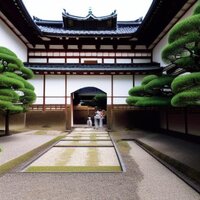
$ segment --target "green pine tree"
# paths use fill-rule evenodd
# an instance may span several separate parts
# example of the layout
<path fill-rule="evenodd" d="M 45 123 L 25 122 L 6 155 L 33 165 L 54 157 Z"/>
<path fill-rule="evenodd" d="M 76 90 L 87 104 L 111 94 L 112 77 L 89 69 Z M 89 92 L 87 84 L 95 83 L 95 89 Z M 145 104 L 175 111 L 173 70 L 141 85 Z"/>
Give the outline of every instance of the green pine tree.
<path fill-rule="evenodd" d="M 168 41 L 168 43 L 162 52 L 162 59 L 167 63 L 172 63 L 176 64 L 177 68 L 179 67 L 185 69 L 185 71 L 199 71 L 200 69 L 200 3 L 195 10 L 192 16 L 186 18 L 186 19 L 182 20 L 174 26 L 171 30 L 169 34 Z"/>
<path fill-rule="evenodd" d="M 129 105 L 140 106 L 166 106 L 170 105 L 171 95 L 172 95 L 170 87 L 172 81 L 174 77 L 173 76 L 163 75 L 159 76 L 155 75 L 151 75 L 144 77 L 140 86 L 136 86 L 129 90 L 129 96 L 126 101 Z"/>
<path fill-rule="evenodd" d="M 173 63 L 175 66 L 175 70 L 181 69 L 185 72 L 191 72 L 190 74 L 184 75 L 179 76 L 175 78 L 171 85 L 173 93 L 175 94 L 171 101 L 171 105 L 178 107 L 193 106 L 200 105 L 200 2 L 194 11 L 192 16 L 186 18 L 186 19 L 182 20 L 174 26 L 171 30 L 169 34 L 168 43 L 162 52 L 162 59 L 167 63 Z"/>
<path fill-rule="evenodd" d="M 34 87 L 26 80 L 33 78 L 33 72 L 29 69 L 24 66 L 22 62 L 17 56 L 17 55 L 10 50 L 4 47 L 0 47 L 0 112 L 4 114 L 5 116 L 5 135 L 9 135 L 9 115 L 22 112 L 26 112 L 29 106 L 30 105 L 35 101 L 36 97 L 35 93 L 34 92 Z"/>

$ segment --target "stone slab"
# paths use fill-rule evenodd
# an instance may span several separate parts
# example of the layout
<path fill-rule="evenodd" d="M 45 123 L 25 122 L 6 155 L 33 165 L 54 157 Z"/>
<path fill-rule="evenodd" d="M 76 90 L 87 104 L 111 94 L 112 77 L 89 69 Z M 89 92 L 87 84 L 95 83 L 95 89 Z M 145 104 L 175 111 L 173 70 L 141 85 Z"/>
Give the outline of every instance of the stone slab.
<path fill-rule="evenodd" d="M 61 147 L 54 147 L 51 149 L 30 165 L 24 170 L 27 172 L 54 171 L 59 171 L 57 172 L 66 171 L 89 171 L 87 172 L 94 171 L 100 171 L 98 172 L 105 171 L 121 171 L 121 167 L 117 156 L 114 148 L 112 147 L 92 147 L 94 148 L 88 147 L 65 147 L 67 148 Z"/>
<path fill-rule="evenodd" d="M 113 146 L 112 142 L 110 141 L 62 141 L 58 142 L 55 146 Z"/>
<path fill-rule="evenodd" d="M 91 136 L 93 137 L 89 136 L 68 136 L 62 139 L 63 140 L 110 140 L 110 137 L 108 136 Z"/>

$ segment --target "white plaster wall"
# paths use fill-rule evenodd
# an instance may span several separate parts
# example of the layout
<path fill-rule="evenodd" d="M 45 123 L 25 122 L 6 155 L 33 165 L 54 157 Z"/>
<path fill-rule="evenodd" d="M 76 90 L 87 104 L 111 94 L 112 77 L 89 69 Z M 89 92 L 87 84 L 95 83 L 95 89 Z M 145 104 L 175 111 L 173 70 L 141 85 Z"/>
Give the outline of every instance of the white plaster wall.
<path fill-rule="evenodd" d="M 96 46 L 94 45 L 82 45 L 82 49 L 96 49 Z"/>
<path fill-rule="evenodd" d="M 67 94 L 68 98 L 67 101 L 68 105 L 70 103 L 70 99 L 71 93 L 75 92 L 75 91 L 85 87 L 95 87 L 107 93 L 107 96 L 111 96 L 111 76 L 107 75 L 102 76 L 92 75 L 78 76 L 80 75 L 68 75 L 67 78 Z M 108 98 L 107 104 L 110 104 L 110 98 Z"/>
<path fill-rule="evenodd" d="M 46 45 L 35 45 L 35 48 L 38 49 L 46 49 L 45 46 Z"/>
<path fill-rule="evenodd" d="M 29 61 L 29 63 L 47 63 L 47 58 L 30 58 Z"/>
<path fill-rule="evenodd" d="M 116 96 L 128 96 L 128 91 L 132 88 L 133 84 L 133 79 L 131 75 L 126 75 L 122 76 L 118 75 L 114 75 L 116 76 L 113 76 L 113 94 L 114 98 Z"/>
<path fill-rule="evenodd" d="M 46 94 L 45 103 L 48 104 L 65 104 L 65 75 L 46 75 L 46 91 L 45 89 Z"/>
<path fill-rule="evenodd" d="M 78 49 L 78 45 L 68 45 L 68 49 Z"/>
<path fill-rule="evenodd" d="M 162 50 L 164 47 L 168 42 L 168 37 L 169 31 L 160 41 L 154 48 L 153 51 L 153 61 L 156 62 L 160 63 L 162 67 L 163 66 L 164 66 L 168 65 L 162 61 L 161 54 Z M 181 19 L 181 20 L 187 17 L 192 15 L 193 11 L 196 6 L 195 4 L 193 7 L 189 9 L 189 10 Z"/>
<path fill-rule="evenodd" d="M 131 45 L 119 45 L 118 44 L 117 49 L 127 50 L 130 50 L 131 49 Z"/>
<path fill-rule="evenodd" d="M 59 97 L 55 98 L 50 97 L 46 96 L 45 100 L 45 104 L 65 104 L 65 98 L 64 97 L 60 98 Z"/>
<path fill-rule="evenodd" d="M 64 49 L 63 45 L 50 45 L 49 48 L 52 49 Z"/>
<path fill-rule="evenodd" d="M 67 61 L 67 63 L 79 63 L 79 59 L 77 58 L 68 58 Z"/>
<path fill-rule="evenodd" d="M 59 97 L 63 96 L 64 98 L 65 94 L 65 75 L 46 75 L 46 96 L 61 96 Z"/>
<path fill-rule="evenodd" d="M 113 46 L 111 45 L 100 45 L 100 49 L 104 49 L 107 50 L 110 49 L 108 50 L 113 49 Z"/>
<path fill-rule="evenodd" d="M 140 86 L 143 78 L 148 75 L 135 75 L 134 79 L 135 79 L 134 87 L 135 86 Z"/>
<path fill-rule="evenodd" d="M 37 97 L 35 103 L 33 104 L 42 104 L 43 102 L 43 97 L 42 99 L 43 93 L 43 75 L 35 75 L 34 78 L 29 80 L 30 83 L 33 84 L 34 88 L 35 86 L 35 92 Z"/>
<path fill-rule="evenodd" d="M 143 59 L 135 58 L 134 60 L 133 58 L 133 63 L 151 63 L 151 59 Z"/>
<path fill-rule="evenodd" d="M 116 62 L 115 61 L 114 59 L 104 59 L 104 63 L 112 64 Z"/>
<path fill-rule="evenodd" d="M 131 63 L 131 59 L 116 59 L 116 63 L 129 63 L 127 64 Z"/>
<path fill-rule="evenodd" d="M 126 101 L 127 98 L 123 97 L 118 98 L 120 97 L 114 97 L 113 99 L 113 103 L 114 105 L 121 104 L 127 104 Z"/>
<path fill-rule="evenodd" d="M 15 33 L 13 33 L 11 29 L 0 19 L 0 46 L 3 46 L 10 49 L 11 50 L 24 62 L 28 61 L 27 60 L 27 48 L 23 42 L 17 37 Z"/>
<path fill-rule="evenodd" d="M 83 76 L 75 75 L 68 75 L 67 78 L 67 96 L 70 96 L 71 94 L 71 93 L 75 92 L 75 91 L 85 87 L 95 87 L 102 90 L 103 91 L 109 96 L 111 96 L 111 76 L 107 75 L 102 76 L 94 75 L 87 75 Z"/>
<path fill-rule="evenodd" d="M 116 76 L 113 76 L 113 96 L 114 96 L 113 100 L 113 104 L 126 104 L 126 99 L 129 95 L 128 96 L 128 91 L 132 88 L 133 84 L 133 77 L 130 75 L 126 75 L 122 76 L 118 75 L 114 75 Z"/>
<path fill-rule="evenodd" d="M 63 58 L 49 58 L 49 63 L 65 63 L 65 59 Z"/>

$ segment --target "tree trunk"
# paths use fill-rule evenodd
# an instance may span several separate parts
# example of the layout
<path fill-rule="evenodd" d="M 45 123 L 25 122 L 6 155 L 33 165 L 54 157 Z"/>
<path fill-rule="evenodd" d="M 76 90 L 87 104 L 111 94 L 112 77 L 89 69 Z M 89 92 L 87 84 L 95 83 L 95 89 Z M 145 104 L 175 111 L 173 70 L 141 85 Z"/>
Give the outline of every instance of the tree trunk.
<path fill-rule="evenodd" d="M 9 111 L 6 111 L 5 118 L 5 134 L 6 136 L 10 135 L 9 130 Z"/>

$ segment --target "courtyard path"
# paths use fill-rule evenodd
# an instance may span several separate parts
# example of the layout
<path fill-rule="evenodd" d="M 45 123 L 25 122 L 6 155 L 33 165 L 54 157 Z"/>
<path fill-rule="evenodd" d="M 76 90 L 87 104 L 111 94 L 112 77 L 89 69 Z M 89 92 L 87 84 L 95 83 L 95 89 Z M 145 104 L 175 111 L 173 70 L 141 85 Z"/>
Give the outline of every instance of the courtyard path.
<path fill-rule="evenodd" d="M 126 170 L 120 173 L 61 173 L 63 172 L 57 173 L 29 173 L 17 172 L 8 173 L 0 177 L 0 200 L 20 200 L 22 199 L 27 200 L 43 199 L 54 200 L 107 200 L 189 200 L 200 200 L 200 195 L 184 182 L 156 160 L 132 141 L 128 142 L 120 140 L 118 135 L 115 142 L 117 146 L 124 163 Z M 84 149 L 87 148 L 94 148 L 93 142 L 101 141 L 109 142 L 110 140 L 109 136 L 103 131 L 98 133 L 92 134 L 79 129 L 74 132 L 63 139 L 60 144 L 58 142 L 54 148 L 62 148 L 68 145 L 66 148 L 73 148 L 75 147 L 83 149 L 76 155 L 75 150 L 70 158 L 67 163 L 75 164 L 75 160 L 82 160 L 81 162 L 85 163 L 82 155 L 88 155 Z M 104 148 L 111 148 L 107 142 Z M 81 146 L 77 147 L 77 142 L 81 142 Z M 96 144 L 95 148 L 99 148 L 100 144 Z M 59 162 L 66 162 L 65 158 L 64 160 L 59 160 Z M 83 147 L 84 141 L 88 143 Z M 98 164 L 101 159 L 98 157 Z M 87 142 L 89 138 L 91 142 Z M 93 163 L 97 163 L 96 159 Z M 40 160 L 41 156 L 36 162 Z M 113 159 L 110 156 L 109 159 Z"/>
<path fill-rule="evenodd" d="M 48 151 L 28 166 L 25 170 L 25 172 L 118 172 L 122 171 L 122 170 L 115 147 L 107 131 L 100 130 L 96 130 L 92 128 L 75 128 L 72 132 L 56 144 Z"/>

